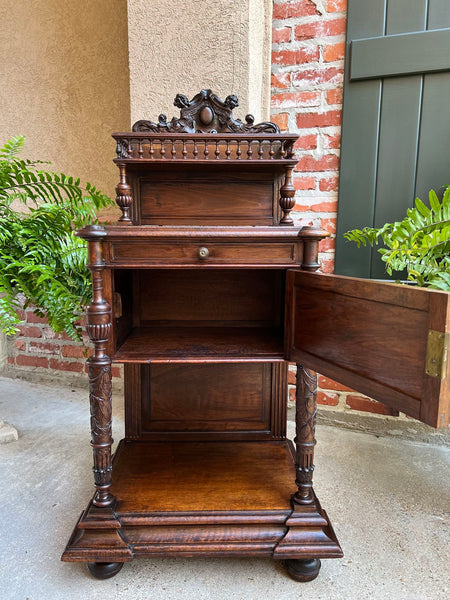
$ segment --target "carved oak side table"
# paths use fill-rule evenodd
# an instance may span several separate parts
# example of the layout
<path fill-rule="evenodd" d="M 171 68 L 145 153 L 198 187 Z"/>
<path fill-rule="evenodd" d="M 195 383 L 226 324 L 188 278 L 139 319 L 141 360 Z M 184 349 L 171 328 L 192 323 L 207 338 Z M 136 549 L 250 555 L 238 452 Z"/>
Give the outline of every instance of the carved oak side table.
<path fill-rule="evenodd" d="M 242 122 L 231 115 L 238 102 L 234 95 L 221 100 L 209 90 L 203 90 L 190 101 L 179 93 L 174 104 L 182 110 L 179 118 L 136 122 L 132 132 L 115 134 L 120 181 L 117 187 L 117 202 L 123 213 L 116 226 L 88 226 L 78 233 L 89 245 L 89 265 L 93 279 L 93 300 L 88 309 L 87 331 L 96 351 L 88 361 L 95 493 L 79 520 L 61 560 L 86 562 L 94 577 L 112 577 L 129 560 L 162 556 L 266 556 L 285 560 L 289 574 L 301 582 L 317 577 L 321 559 L 343 556 L 329 520 L 312 489 L 317 376 L 316 370 L 433 426 L 446 424 L 450 378 L 446 361 L 450 307 L 449 294 L 317 273 L 318 244 L 327 234 L 312 227 L 296 228 L 289 214 L 294 205 L 292 172 L 297 162 L 292 153 L 296 135 L 281 133 L 274 123 L 255 124 L 251 114 Z M 126 436 L 111 457 L 111 362 L 124 363 Z M 286 438 L 287 361 L 297 362 L 297 397 L 295 446 Z"/>

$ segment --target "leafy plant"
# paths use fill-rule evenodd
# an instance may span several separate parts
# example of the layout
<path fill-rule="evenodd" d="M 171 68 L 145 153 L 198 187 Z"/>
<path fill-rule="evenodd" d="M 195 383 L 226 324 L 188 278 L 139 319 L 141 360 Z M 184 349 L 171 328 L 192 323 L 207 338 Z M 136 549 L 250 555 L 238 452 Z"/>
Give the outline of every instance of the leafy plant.
<path fill-rule="evenodd" d="M 395 271 L 407 270 L 407 278 L 421 286 L 450 291 L 450 185 L 445 190 L 441 203 L 433 189 L 429 193 L 429 208 L 418 197 L 415 201 L 415 208 L 407 209 L 407 215 L 401 222 L 387 223 L 381 228 L 366 227 L 362 230 L 355 229 L 344 234 L 346 239 L 357 243 L 358 247 L 368 244 L 373 246 L 382 241 L 386 247 L 378 250 L 386 264 L 386 271 L 390 276 Z"/>
<path fill-rule="evenodd" d="M 6 334 L 16 333 L 21 319 L 18 311 L 23 307 L 17 294 L 22 293 L 26 299 L 25 307 L 32 304 L 36 314 L 47 319 L 51 327 L 58 333 L 64 331 L 74 339 L 81 339 L 81 330 L 76 324 L 90 298 L 91 290 L 90 276 L 86 268 L 87 254 L 85 242 L 74 236 L 73 230 L 96 221 L 96 210 L 112 204 L 111 200 L 89 183 L 82 187 L 79 179 L 40 169 L 47 162 L 26 160 L 17 157 L 24 145 L 24 137 L 13 137 L 0 150 L 0 326 Z"/>

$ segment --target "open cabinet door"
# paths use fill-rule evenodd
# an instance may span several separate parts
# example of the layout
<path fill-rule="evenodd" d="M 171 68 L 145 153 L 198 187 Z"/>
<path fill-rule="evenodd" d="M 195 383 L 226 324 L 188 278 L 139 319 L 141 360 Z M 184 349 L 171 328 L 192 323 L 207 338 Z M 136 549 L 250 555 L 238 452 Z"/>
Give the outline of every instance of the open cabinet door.
<path fill-rule="evenodd" d="M 355 278 L 289 270 L 287 279 L 286 342 L 286 355 L 289 361 L 299 363 L 434 427 L 442 427 L 448 424 L 450 388 L 450 366 L 447 360 L 450 323 L 450 293 Z"/>

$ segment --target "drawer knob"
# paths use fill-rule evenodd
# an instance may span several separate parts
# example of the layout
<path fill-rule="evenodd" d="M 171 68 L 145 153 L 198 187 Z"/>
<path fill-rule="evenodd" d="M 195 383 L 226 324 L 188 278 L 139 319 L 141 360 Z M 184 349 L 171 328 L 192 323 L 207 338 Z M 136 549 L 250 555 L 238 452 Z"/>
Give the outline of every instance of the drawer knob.
<path fill-rule="evenodd" d="M 204 260 L 206 260 L 209 256 L 209 252 L 208 248 L 204 247 L 200 247 L 198 250 L 198 255 L 199 259 Z"/>

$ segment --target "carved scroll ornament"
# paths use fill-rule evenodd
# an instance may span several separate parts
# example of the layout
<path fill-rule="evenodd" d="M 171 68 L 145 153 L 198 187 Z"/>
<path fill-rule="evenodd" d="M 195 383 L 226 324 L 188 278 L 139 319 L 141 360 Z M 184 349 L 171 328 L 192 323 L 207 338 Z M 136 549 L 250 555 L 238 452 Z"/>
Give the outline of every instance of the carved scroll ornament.
<path fill-rule="evenodd" d="M 255 124 L 253 114 L 246 115 L 244 124 L 240 119 L 233 119 L 232 110 L 239 105 L 236 95 L 230 95 L 223 101 L 209 89 L 200 91 L 190 102 L 184 94 L 177 94 L 173 104 L 180 109 L 180 118 L 173 117 L 171 121 L 167 121 L 167 117 L 163 114 L 159 115 L 158 123 L 146 120 L 137 121 L 133 126 L 132 132 L 164 133 L 280 133 L 279 127 L 275 124 L 270 122 Z"/>

